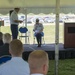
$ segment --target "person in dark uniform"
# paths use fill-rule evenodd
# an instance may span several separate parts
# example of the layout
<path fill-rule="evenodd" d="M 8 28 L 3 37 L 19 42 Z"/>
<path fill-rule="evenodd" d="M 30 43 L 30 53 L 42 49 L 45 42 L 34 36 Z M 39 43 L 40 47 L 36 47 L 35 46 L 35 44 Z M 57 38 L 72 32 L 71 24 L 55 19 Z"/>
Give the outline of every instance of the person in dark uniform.
<path fill-rule="evenodd" d="M 2 41 L 3 34 L 4 33 L 0 32 L 0 46 L 4 45 L 3 44 L 3 39 Z"/>
<path fill-rule="evenodd" d="M 37 23 L 35 23 L 33 31 L 36 33 L 34 34 L 36 37 L 38 45 L 38 47 L 41 47 L 41 42 L 42 34 L 41 33 L 43 32 L 43 28 L 44 28 L 42 23 L 39 23 L 39 19 L 37 17 L 36 22 Z"/>
<path fill-rule="evenodd" d="M 11 35 L 9 33 L 5 33 L 4 35 L 3 33 L 3 38 L 2 39 L 4 44 L 1 46 L 0 47 L 0 56 L 6 55 L 10 55 L 9 50 L 9 44 L 11 41 Z"/>

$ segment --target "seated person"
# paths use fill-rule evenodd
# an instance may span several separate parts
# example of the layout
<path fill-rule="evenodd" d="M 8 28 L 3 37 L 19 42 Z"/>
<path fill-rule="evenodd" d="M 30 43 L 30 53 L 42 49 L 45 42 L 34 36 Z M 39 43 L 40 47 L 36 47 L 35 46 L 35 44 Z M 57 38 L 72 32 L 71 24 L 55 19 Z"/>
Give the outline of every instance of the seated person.
<path fill-rule="evenodd" d="M 0 47 L 0 56 L 6 55 L 10 55 L 9 52 L 9 44 L 11 40 L 11 35 L 9 33 L 5 33 L 4 35 L 3 33 L 3 43 L 5 43 L 1 46 Z"/>
<path fill-rule="evenodd" d="M 2 41 L 3 34 L 4 33 L 0 32 L 0 46 L 4 45 L 3 44 L 3 39 Z"/>
<path fill-rule="evenodd" d="M 30 69 L 30 75 L 47 75 L 49 64 L 49 60 L 48 55 L 45 51 L 41 50 L 36 50 L 32 52 L 31 52 L 29 56 L 28 61 Z"/>
<path fill-rule="evenodd" d="M 39 19 L 36 19 L 36 23 L 35 23 L 33 31 L 35 32 L 36 40 L 37 38 L 38 47 L 41 47 L 41 39 L 42 37 L 41 32 L 43 32 L 43 24 L 41 23 L 39 23 Z"/>
<path fill-rule="evenodd" d="M 23 50 L 23 45 L 21 41 L 16 39 L 15 39 L 11 41 L 9 45 L 9 51 L 12 57 L 11 60 L 8 61 L 0 66 L 0 75 L 30 75 L 30 73 L 29 64 L 25 61 L 22 59 L 22 53 L 24 49 Z"/>

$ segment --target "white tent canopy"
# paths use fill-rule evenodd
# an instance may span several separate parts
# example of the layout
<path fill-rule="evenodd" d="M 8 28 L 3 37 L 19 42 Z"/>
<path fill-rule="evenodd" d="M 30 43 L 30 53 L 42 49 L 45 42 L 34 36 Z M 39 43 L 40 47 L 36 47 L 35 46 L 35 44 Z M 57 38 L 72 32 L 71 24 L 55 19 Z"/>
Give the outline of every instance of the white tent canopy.
<path fill-rule="evenodd" d="M 21 11 L 21 13 L 25 13 L 24 9 L 27 9 L 27 14 L 30 13 L 38 14 L 41 13 L 49 14 L 50 13 L 55 13 L 56 1 L 57 0 L 47 0 L 49 1 L 45 0 L 0 0 L 0 12 L 1 14 L 5 14 L 9 13 L 10 10 L 16 7 L 20 7 L 21 9 L 20 13 Z M 60 12 L 62 13 L 66 13 L 70 12 L 75 13 L 75 10 L 74 12 L 75 8 L 75 0 L 68 0 L 70 1 L 66 0 L 60 0 Z"/>
<path fill-rule="evenodd" d="M 46 7 L 55 6 L 56 1 L 55 3 L 56 0 L 0 0 L 0 8 L 8 8 L 21 7 Z M 75 6 L 75 0 L 60 0 L 60 6 Z"/>
<path fill-rule="evenodd" d="M 47 14 L 54 13 L 55 15 L 55 7 L 49 6 L 51 7 L 31 7 L 21 8 L 20 12 L 18 13 L 25 13 L 25 10 L 23 9 L 27 9 L 27 14 L 31 13 L 35 14 L 39 14 L 42 13 Z M 75 6 L 66 7 L 64 6 L 65 7 L 60 7 L 60 13 L 65 13 L 66 14 L 71 13 L 75 13 Z M 0 14 L 1 14 L 5 15 L 9 13 L 10 10 L 13 10 L 13 8 L 0 8 Z"/>

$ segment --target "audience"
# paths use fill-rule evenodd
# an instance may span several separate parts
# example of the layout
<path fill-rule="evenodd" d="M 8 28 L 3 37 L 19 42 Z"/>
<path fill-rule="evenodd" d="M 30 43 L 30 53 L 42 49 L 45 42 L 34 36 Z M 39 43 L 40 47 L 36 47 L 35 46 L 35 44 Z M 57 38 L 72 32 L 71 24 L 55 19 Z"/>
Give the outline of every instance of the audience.
<path fill-rule="evenodd" d="M 47 75 L 48 69 L 49 60 L 48 55 L 45 51 L 41 50 L 38 50 L 31 52 L 29 56 L 28 61 L 30 69 L 30 75 Z"/>
<path fill-rule="evenodd" d="M 4 45 L 3 44 L 2 37 L 3 37 L 3 33 L 1 31 L 0 33 L 0 46 Z"/>
<path fill-rule="evenodd" d="M 6 55 L 10 55 L 9 52 L 9 44 L 11 40 L 11 35 L 9 33 L 5 33 L 4 35 L 3 33 L 3 43 L 5 43 L 1 46 L 0 47 L 0 56 Z"/>
<path fill-rule="evenodd" d="M 0 75 L 30 75 L 30 73 L 29 64 L 25 61 L 22 59 L 22 53 L 24 49 L 23 50 L 23 45 L 21 41 L 16 39 L 15 39 L 11 41 L 9 45 L 9 51 L 12 57 L 11 60 L 10 60 L 2 65 L 0 67 Z"/>

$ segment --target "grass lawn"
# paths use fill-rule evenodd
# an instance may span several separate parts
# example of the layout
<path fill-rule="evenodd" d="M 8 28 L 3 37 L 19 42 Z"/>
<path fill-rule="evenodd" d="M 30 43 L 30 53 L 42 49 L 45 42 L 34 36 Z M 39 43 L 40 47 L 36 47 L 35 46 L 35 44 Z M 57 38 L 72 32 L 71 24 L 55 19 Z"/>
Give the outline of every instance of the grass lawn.
<path fill-rule="evenodd" d="M 75 59 L 65 59 L 63 60 L 59 60 L 59 75 L 75 75 Z M 51 62 L 49 64 L 49 68 L 48 75 L 54 75 L 55 74 L 54 70 L 55 72 L 55 67 L 54 69 L 55 65 L 55 61 L 53 60 L 48 61 Z"/>

